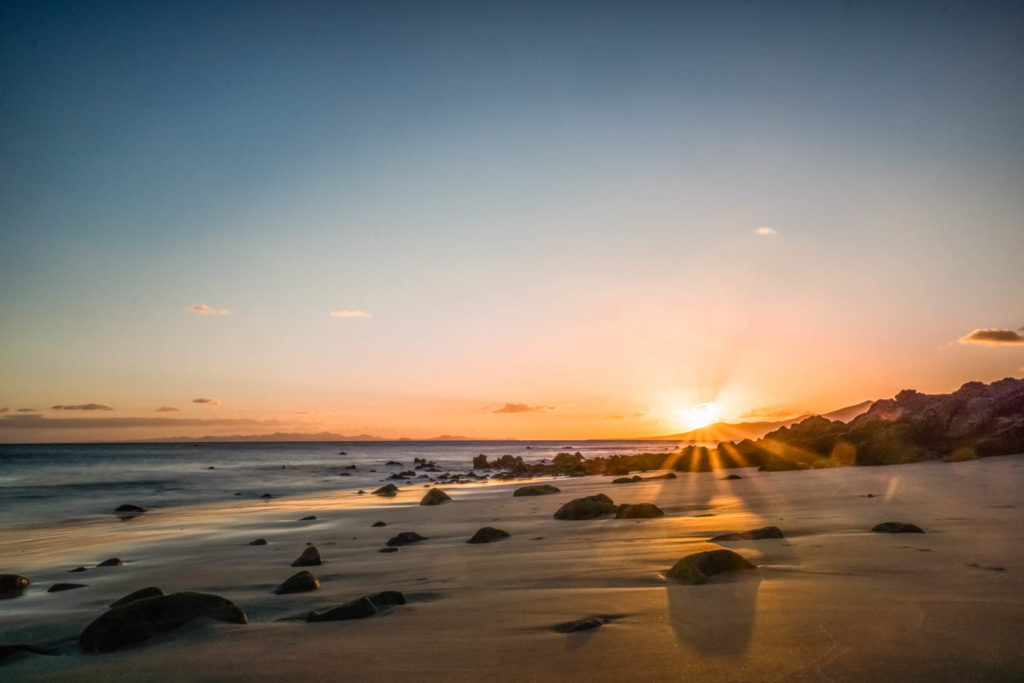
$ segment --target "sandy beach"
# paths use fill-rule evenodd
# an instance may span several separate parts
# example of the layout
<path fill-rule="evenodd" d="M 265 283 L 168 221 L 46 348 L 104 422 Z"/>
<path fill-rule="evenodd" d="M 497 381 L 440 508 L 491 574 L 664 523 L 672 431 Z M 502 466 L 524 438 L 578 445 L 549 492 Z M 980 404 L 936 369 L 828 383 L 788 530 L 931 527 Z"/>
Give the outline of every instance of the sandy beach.
<path fill-rule="evenodd" d="M 22 596 L 0 602 L 3 643 L 44 643 L 58 650 L 58 656 L 18 655 L 0 668 L 5 680 L 389 680 L 446 681 L 651 680 L 799 681 L 912 680 L 1021 680 L 1024 668 L 1018 637 L 1024 611 L 1024 499 L 1024 455 L 965 462 L 782 472 L 735 470 L 744 478 L 726 481 L 722 472 L 680 473 L 677 479 L 613 485 L 609 477 L 557 478 L 558 494 L 514 499 L 512 492 L 527 482 L 447 487 L 453 501 L 433 508 L 418 505 L 426 488 L 406 485 L 394 500 L 344 491 L 331 495 L 156 510 L 127 521 L 107 520 L 7 529 L 0 543 L 5 570 L 30 576 L 32 585 Z M 249 615 L 246 626 L 200 620 L 141 644 L 106 654 L 82 655 L 75 642 L 80 631 L 115 600 L 145 586 L 212 593 L 232 600 Z M 675 585 L 662 574 L 684 555 L 720 547 L 732 548 L 758 566 L 741 580 L 697 586 Z M 655 519 L 556 520 L 551 516 L 565 501 L 601 492 L 621 503 L 655 502 L 667 514 Z M 326 623 L 279 620 L 384 590 L 401 590 L 409 601 L 370 618 Z M 325 564 L 308 568 L 321 580 L 319 591 L 275 596 L 273 588 L 298 570 L 290 566 L 309 542 L 320 548 Z M 786 539 L 708 543 L 713 535 L 770 525 L 783 529 Z M 552 631 L 555 624 L 594 615 L 615 617 L 600 628 L 566 635 Z M 414 531 L 430 539 L 387 554 L 377 551 L 400 531 Z M 483 525 L 508 530 L 510 538 L 480 546 L 464 542 Z M 925 534 L 873 534 L 870 527 L 885 521 L 912 522 Z M 87 583 L 86 588 L 47 594 L 53 582 Z M 114 555 L 124 560 L 123 567 L 95 567 Z M 266 547 L 247 545 L 258 536 L 268 539 Z"/>

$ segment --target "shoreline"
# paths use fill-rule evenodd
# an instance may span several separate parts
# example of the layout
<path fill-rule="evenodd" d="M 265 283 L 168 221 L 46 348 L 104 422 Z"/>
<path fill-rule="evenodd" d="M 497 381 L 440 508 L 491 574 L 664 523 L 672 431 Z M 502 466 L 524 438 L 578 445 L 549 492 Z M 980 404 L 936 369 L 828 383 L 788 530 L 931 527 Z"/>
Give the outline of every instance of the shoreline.
<path fill-rule="evenodd" d="M 415 680 L 565 680 L 583 656 L 594 680 L 621 680 L 640 669 L 649 680 L 675 680 L 685 675 L 733 680 L 762 680 L 784 676 L 857 681 L 897 664 L 905 680 L 955 680 L 955 675 L 1009 681 L 1024 669 L 1014 636 L 1024 609 L 1024 552 L 1012 540 L 1024 534 L 1024 454 L 964 462 L 770 472 L 742 469 L 705 473 L 677 472 L 677 479 L 615 485 L 605 475 L 551 480 L 562 493 L 514 499 L 511 492 L 528 480 L 442 487 L 455 500 L 432 508 L 417 505 L 425 487 L 408 484 L 394 500 L 343 493 L 155 510 L 127 522 L 91 520 L 48 538 L 26 536 L 11 528 L 0 542 L 3 570 L 29 575 L 34 584 L 19 598 L 0 601 L 4 645 L 14 642 L 56 643 L 61 656 L 20 655 L 0 669 L 17 680 L 109 680 L 130 675 L 137 680 L 279 680 L 286 677 L 335 678 L 326 654 L 343 642 L 346 676 L 373 681 L 405 676 Z M 109 602 L 146 585 L 221 594 L 247 611 L 250 623 L 246 626 L 199 622 L 137 646 L 103 655 L 78 654 L 73 639 Z M 674 586 L 662 573 L 687 553 L 727 546 L 758 564 L 755 581 L 705 586 Z M 403 590 L 411 604 L 369 619 L 320 625 L 274 621 L 381 590 Z M 602 492 L 620 503 L 654 502 L 667 514 L 658 519 L 565 521 L 551 519 L 555 509 L 571 499 Z M 289 566 L 308 542 L 320 548 L 326 563 L 311 569 L 322 584 L 316 592 L 278 596 L 270 590 L 296 570 Z M 716 533 L 779 525 L 786 539 L 713 544 L 706 541 Z M 555 634 L 549 626 L 594 614 L 625 615 L 594 632 Z M 911 537 L 869 533 L 872 525 L 885 521 L 917 522 L 927 533 Z M 387 555 L 376 551 L 398 531 L 416 531 L 430 539 Z M 483 525 L 503 528 L 512 537 L 479 547 L 464 542 Z M 47 594 L 47 586 L 60 580 L 87 583 L 88 588 Z M 92 568 L 108 555 L 125 559 L 123 568 Z M 248 546 L 256 537 L 266 537 L 268 546 Z M 87 572 L 68 574 L 78 563 L 90 567 Z"/>

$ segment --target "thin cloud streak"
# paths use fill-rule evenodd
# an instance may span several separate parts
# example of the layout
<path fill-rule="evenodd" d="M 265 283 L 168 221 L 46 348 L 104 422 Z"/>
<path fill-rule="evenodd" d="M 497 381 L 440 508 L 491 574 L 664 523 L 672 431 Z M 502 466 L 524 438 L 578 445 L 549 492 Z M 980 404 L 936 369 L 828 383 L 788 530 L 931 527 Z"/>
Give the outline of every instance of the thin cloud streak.
<path fill-rule="evenodd" d="M 53 405 L 50 410 L 77 411 L 110 411 L 115 410 L 110 406 L 105 404 L 93 403 L 86 404 L 60 405 Z"/>
<path fill-rule="evenodd" d="M 762 236 L 775 236 L 779 233 L 771 227 L 763 226 L 755 229 L 755 234 Z"/>
<path fill-rule="evenodd" d="M 368 318 L 372 317 L 370 313 L 360 310 L 339 310 L 330 312 L 330 317 L 343 318 Z"/>
<path fill-rule="evenodd" d="M 202 315 L 216 315 L 220 316 L 225 315 L 230 315 L 230 311 L 226 309 L 216 309 L 204 304 L 194 304 L 186 307 L 185 311 Z"/>
<path fill-rule="evenodd" d="M 211 405 L 215 406 L 220 405 L 220 401 L 215 398 L 195 398 L 192 402 L 196 404 L 200 404 Z"/>
<path fill-rule="evenodd" d="M 533 406 L 523 403 L 505 403 L 503 407 L 493 410 L 492 414 L 513 414 L 533 412 L 546 412 L 554 410 L 554 406 Z"/>
<path fill-rule="evenodd" d="M 179 408 L 168 406 L 162 406 L 155 410 L 158 412 L 180 412 Z"/>

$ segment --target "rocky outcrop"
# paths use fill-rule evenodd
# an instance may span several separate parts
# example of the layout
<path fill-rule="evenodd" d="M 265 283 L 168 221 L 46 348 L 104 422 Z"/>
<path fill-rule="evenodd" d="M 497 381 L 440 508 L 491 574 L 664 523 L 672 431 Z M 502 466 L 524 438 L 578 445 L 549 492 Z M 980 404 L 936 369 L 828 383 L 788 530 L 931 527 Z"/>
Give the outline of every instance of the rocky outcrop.
<path fill-rule="evenodd" d="M 782 532 L 778 527 L 772 526 L 765 527 L 742 532 L 727 533 L 708 539 L 712 542 L 750 540 L 775 539 L 785 538 Z"/>
<path fill-rule="evenodd" d="M 29 578 L 24 576 L 13 574 L 0 574 L 0 599 L 5 599 L 19 596 L 29 586 L 31 582 Z"/>
<path fill-rule="evenodd" d="M 575 499 L 566 503 L 554 513 L 554 518 L 561 520 L 582 520 L 595 519 L 605 515 L 617 513 L 618 509 L 612 500 L 606 494 L 595 494 L 597 495 Z"/>
<path fill-rule="evenodd" d="M 314 546 L 308 546 L 296 560 L 290 564 L 294 567 L 311 566 L 323 565 L 323 559 L 318 549 Z"/>
<path fill-rule="evenodd" d="M 452 500 L 443 490 L 436 488 L 431 488 L 422 498 L 419 504 L 422 506 L 430 506 L 443 504 Z"/>
<path fill-rule="evenodd" d="M 316 576 L 309 572 L 304 570 L 292 575 L 274 589 L 273 593 L 278 594 L 287 594 L 313 591 L 319 589 L 320 585 L 319 581 Z"/>
<path fill-rule="evenodd" d="M 755 566 L 742 556 L 730 550 L 718 549 L 689 555 L 679 560 L 667 573 L 667 577 L 677 582 L 692 585 L 700 585 L 708 582 L 717 576 L 732 572 L 755 569 Z"/>
<path fill-rule="evenodd" d="M 170 631 L 202 617 L 238 624 L 247 624 L 247 618 L 243 610 L 229 600 L 216 595 L 190 592 L 182 592 L 138 600 L 110 609 L 87 626 L 79 636 L 79 645 L 83 652 L 90 653 L 108 652 L 145 641 L 158 633 Z"/>
<path fill-rule="evenodd" d="M 615 519 L 630 519 L 655 518 L 664 516 L 664 512 L 657 505 L 650 503 L 640 503 L 638 504 L 623 504 L 619 506 L 616 515 Z"/>
<path fill-rule="evenodd" d="M 397 494 L 399 489 L 393 484 L 387 484 L 373 491 L 372 494 L 383 497 L 395 497 Z"/>
<path fill-rule="evenodd" d="M 506 531 L 492 527 L 482 527 L 466 542 L 472 544 L 476 544 L 489 543 L 510 537 L 510 534 Z"/>
<path fill-rule="evenodd" d="M 870 531 L 881 533 L 891 533 L 895 534 L 902 533 L 926 533 L 919 527 L 911 523 L 893 522 L 885 522 L 874 526 Z"/>
<path fill-rule="evenodd" d="M 535 485 L 522 487 L 515 490 L 512 497 L 520 497 L 546 495 L 560 493 L 561 491 L 558 487 L 547 484 Z"/>

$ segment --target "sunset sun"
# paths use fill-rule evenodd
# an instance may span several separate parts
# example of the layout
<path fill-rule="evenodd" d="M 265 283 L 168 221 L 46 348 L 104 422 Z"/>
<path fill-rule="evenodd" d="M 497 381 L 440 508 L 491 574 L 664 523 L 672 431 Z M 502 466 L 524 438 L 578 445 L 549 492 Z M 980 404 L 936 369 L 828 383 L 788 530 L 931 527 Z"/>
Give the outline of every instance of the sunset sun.
<path fill-rule="evenodd" d="M 720 418 L 716 407 L 713 402 L 707 402 L 687 408 L 682 408 L 675 411 L 674 415 L 676 420 L 688 431 L 704 427 L 715 422 Z"/>

